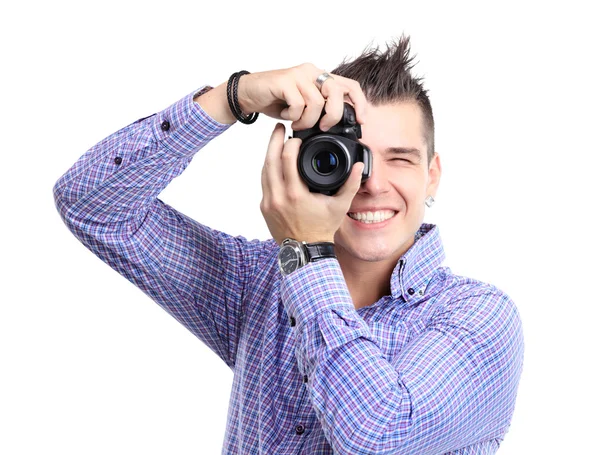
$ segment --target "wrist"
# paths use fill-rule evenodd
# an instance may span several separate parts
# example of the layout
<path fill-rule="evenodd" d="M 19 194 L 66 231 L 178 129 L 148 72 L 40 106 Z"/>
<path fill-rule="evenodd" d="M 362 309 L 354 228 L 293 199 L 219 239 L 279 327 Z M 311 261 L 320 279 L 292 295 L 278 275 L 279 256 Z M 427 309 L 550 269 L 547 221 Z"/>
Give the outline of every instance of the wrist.
<path fill-rule="evenodd" d="M 286 238 L 291 238 L 296 240 L 300 242 L 311 243 L 334 243 L 334 239 L 327 236 L 320 235 L 314 236 L 316 235 L 310 236 L 295 236 L 287 235 L 289 236 L 284 236 L 279 239 L 275 239 L 277 244 L 281 245 Z"/>
<path fill-rule="evenodd" d="M 253 112 L 249 114 L 245 114 L 240 104 L 239 85 L 242 76 L 251 74 L 245 70 L 241 70 L 232 74 L 228 80 L 226 91 L 229 107 L 234 117 L 243 124 L 251 124 L 255 122 L 259 116 L 259 112 Z M 251 108 L 247 105 L 245 96 L 243 96 L 244 101 L 243 101 L 245 109 Z M 244 81 L 244 94 L 246 91 L 246 86 Z"/>
<path fill-rule="evenodd" d="M 300 268 L 304 267 L 310 263 L 329 258 L 337 258 L 333 242 L 321 242 L 309 243 L 305 241 L 300 241 L 290 238 L 286 238 L 282 243 L 278 255 L 278 263 L 280 271 L 284 277 L 289 275 Z"/>
<path fill-rule="evenodd" d="M 234 124 L 237 120 L 231 111 L 227 99 L 227 82 L 225 82 L 201 95 L 194 98 L 193 101 L 199 104 L 206 113 L 217 122 L 224 124 Z"/>
<path fill-rule="evenodd" d="M 256 111 L 247 96 L 247 88 L 248 78 L 252 76 L 252 74 L 246 74 L 239 77 L 238 84 L 238 103 L 244 115 L 248 116 Z"/>
<path fill-rule="evenodd" d="M 311 239 L 310 237 L 305 240 L 304 241 L 309 244 L 318 243 L 334 243 L 334 242 L 333 238 L 320 237 L 312 238 Z"/>

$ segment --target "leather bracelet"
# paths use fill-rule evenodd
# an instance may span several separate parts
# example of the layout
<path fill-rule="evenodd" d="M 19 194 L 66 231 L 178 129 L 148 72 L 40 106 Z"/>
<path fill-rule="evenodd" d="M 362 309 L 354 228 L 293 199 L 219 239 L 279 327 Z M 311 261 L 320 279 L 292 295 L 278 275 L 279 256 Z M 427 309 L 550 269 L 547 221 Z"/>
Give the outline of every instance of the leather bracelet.
<path fill-rule="evenodd" d="M 242 70 L 231 75 L 228 81 L 227 88 L 227 96 L 230 109 L 236 119 L 245 124 L 250 124 L 255 122 L 259 114 L 255 112 L 246 116 L 242 111 L 238 99 L 238 86 L 239 80 L 243 75 L 250 74 L 248 71 Z"/>

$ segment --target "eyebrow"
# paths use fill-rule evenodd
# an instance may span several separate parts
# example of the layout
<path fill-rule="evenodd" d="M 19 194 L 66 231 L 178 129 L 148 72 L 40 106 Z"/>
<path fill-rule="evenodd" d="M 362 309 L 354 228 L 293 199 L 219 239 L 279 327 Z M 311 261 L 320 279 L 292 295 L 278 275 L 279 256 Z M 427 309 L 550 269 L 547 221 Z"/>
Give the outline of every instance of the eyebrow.
<path fill-rule="evenodd" d="M 385 151 L 386 154 L 401 155 L 412 155 L 416 158 L 419 163 L 421 162 L 421 154 L 419 149 L 407 147 L 388 147 Z"/>

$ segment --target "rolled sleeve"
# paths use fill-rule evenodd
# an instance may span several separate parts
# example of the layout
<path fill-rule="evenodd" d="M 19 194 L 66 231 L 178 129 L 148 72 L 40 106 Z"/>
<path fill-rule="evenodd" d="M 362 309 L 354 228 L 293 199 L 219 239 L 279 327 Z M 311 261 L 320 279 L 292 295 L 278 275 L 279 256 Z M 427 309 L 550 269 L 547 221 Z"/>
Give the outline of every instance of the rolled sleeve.
<path fill-rule="evenodd" d="M 314 319 L 319 313 L 336 308 L 342 311 L 354 308 L 350 295 L 337 259 L 330 258 L 310 263 L 283 278 L 281 285 L 281 294 L 284 306 L 289 316 L 294 318 L 299 327 Z"/>

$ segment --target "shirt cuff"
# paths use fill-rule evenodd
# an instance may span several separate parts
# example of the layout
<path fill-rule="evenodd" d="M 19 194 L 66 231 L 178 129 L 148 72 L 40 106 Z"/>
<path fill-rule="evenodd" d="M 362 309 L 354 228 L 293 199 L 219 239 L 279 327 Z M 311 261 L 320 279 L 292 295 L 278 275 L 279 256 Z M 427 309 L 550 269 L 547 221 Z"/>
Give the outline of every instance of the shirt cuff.
<path fill-rule="evenodd" d="M 193 101 L 194 95 L 207 86 L 203 86 L 152 117 L 151 127 L 155 138 L 170 152 L 187 156 L 192 156 L 209 141 L 226 131 L 231 125 L 218 122 L 208 115 L 199 104 Z"/>
<path fill-rule="evenodd" d="M 344 313 L 350 309 L 354 310 L 354 306 L 338 261 L 333 257 L 312 262 L 290 274 L 282 279 L 280 291 L 284 307 L 289 317 L 293 318 L 299 329 L 319 314 L 329 310 L 337 309 Z"/>

